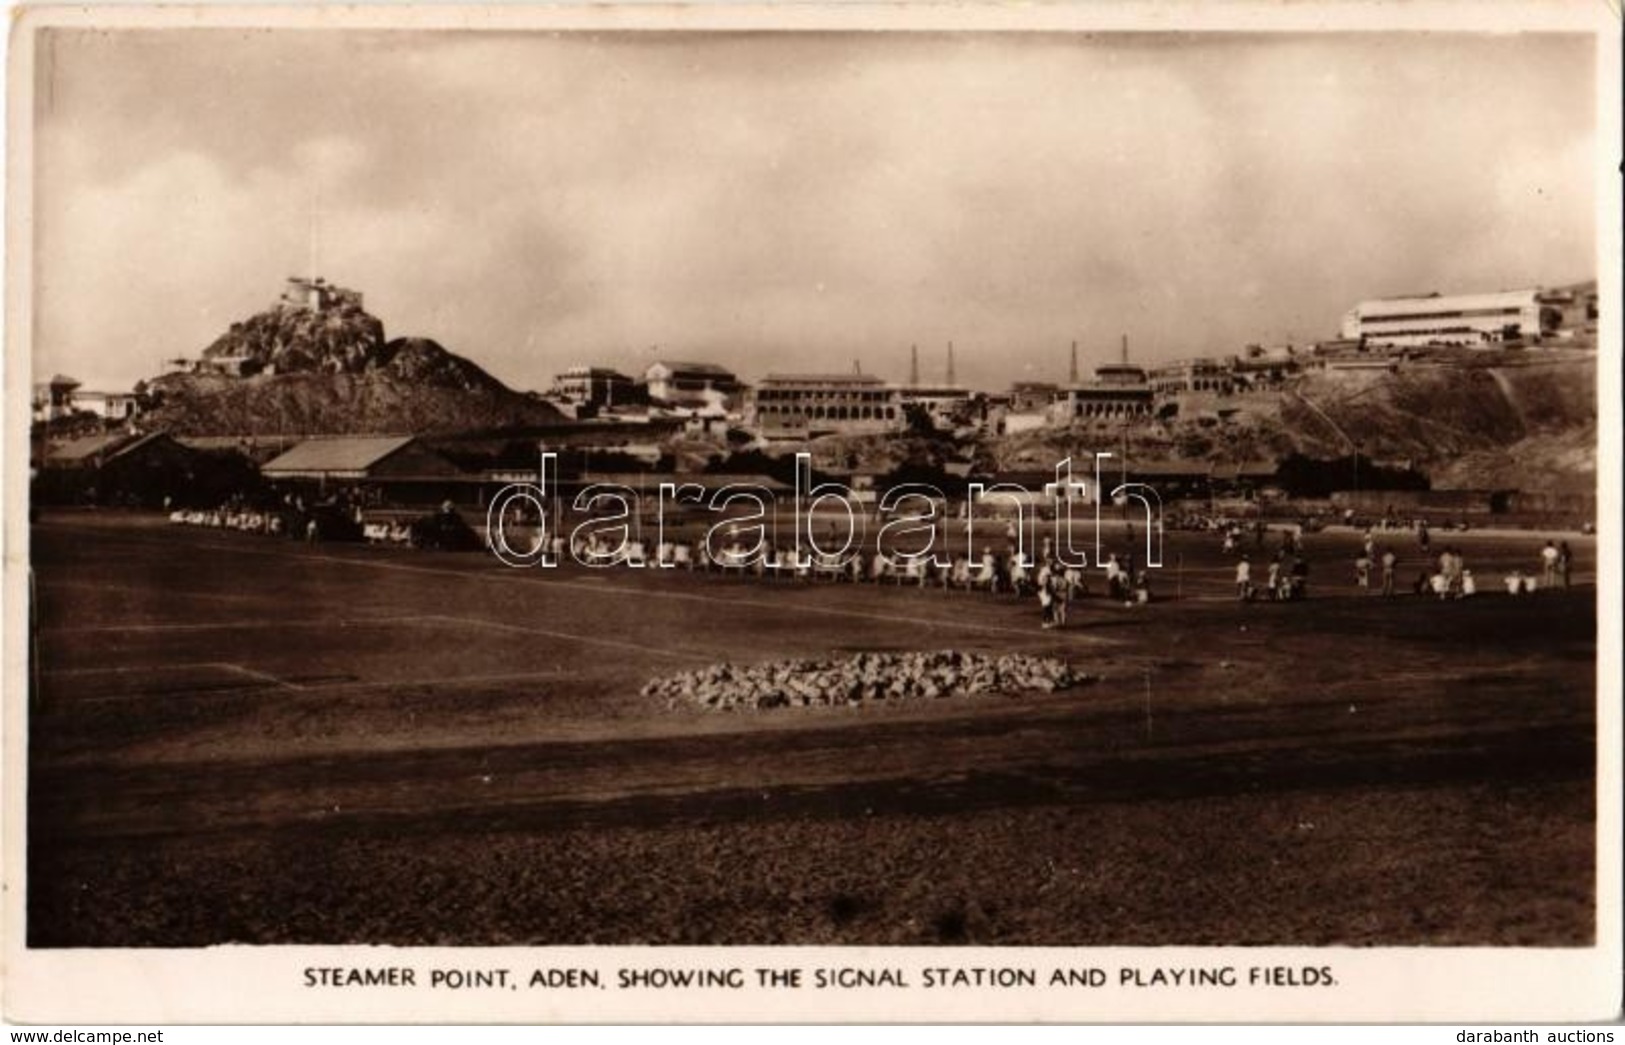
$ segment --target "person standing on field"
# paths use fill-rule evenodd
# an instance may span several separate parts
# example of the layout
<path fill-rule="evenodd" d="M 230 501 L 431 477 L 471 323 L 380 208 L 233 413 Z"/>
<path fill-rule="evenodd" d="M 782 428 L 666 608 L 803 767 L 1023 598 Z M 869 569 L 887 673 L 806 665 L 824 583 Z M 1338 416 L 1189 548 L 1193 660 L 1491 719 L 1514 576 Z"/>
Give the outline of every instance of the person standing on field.
<path fill-rule="evenodd" d="M 1385 548 L 1381 557 L 1382 581 L 1382 596 L 1392 596 L 1395 592 L 1395 581 L 1396 557 L 1391 548 Z"/>
<path fill-rule="evenodd" d="M 1052 593 L 1053 618 L 1057 627 L 1065 627 L 1072 593 L 1066 572 L 1058 561 L 1051 566 L 1050 581 Z"/>
<path fill-rule="evenodd" d="M 1553 541 L 1549 539 L 1541 552 L 1542 572 L 1542 587 L 1549 589 L 1556 587 L 1558 578 L 1560 554 Z"/>

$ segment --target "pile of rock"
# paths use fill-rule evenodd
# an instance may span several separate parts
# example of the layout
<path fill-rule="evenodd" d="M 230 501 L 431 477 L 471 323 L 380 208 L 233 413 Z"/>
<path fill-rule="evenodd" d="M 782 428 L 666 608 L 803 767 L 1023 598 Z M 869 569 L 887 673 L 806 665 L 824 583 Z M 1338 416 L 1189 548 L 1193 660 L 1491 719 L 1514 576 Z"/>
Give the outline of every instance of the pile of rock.
<path fill-rule="evenodd" d="M 1055 692 L 1095 680 L 1061 660 L 1018 654 L 994 656 L 951 651 L 908 653 L 861 653 L 848 659 L 794 660 L 741 665 L 723 663 L 649 682 L 642 691 L 645 696 L 665 700 L 673 707 L 685 703 L 718 710 L 841 705 L 941 698 L 980 693 Z"/>

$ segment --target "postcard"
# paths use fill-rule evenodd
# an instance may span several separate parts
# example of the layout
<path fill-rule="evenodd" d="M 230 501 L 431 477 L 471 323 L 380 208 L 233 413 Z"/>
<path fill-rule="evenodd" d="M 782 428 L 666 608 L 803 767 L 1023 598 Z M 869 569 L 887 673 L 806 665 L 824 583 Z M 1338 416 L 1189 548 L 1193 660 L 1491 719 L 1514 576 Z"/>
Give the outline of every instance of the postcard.
<path fill-rule="evenodd" d="M 9 53 L 5 466 L 5 1016 L 16 1022 L 1580 1022 L 1620 1012 L 1620 42 L 1617 12 L 1597 4 L 1149 4 L 1090 5 L 95 6 L 19 8 Z"/>

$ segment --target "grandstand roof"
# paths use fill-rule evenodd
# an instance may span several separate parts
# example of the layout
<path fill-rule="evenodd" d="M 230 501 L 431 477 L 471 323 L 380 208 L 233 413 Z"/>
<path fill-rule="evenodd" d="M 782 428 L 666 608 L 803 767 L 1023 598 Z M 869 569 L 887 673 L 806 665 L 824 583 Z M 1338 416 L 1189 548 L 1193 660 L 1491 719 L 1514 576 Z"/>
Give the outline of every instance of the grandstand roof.
<path fill-rule="evenodd" d="M 140 436 L 132 436 L 124 431 L 81 437 L 51 448 L 46 452 L 45 459 L 49 465 L 68 467 L 89 463 L 100 457 L 103 461 L 126 454 L 159 438 L 164 433 L 151 433 Z"/>
<path fill-rule="evenodd" d="M 342 436 L 305 440 L 265 464 L 261 469 L 264 474 L 273 475 L 324 473 L 362 473 L 414 442 L 413 436 Z"/>

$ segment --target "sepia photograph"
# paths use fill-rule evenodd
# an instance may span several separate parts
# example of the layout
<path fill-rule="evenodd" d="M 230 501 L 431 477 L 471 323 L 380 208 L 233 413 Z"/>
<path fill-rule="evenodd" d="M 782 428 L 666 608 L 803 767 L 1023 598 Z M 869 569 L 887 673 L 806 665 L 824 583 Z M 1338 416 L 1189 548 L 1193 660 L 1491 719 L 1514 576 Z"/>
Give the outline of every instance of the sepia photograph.
<path fill-rule="evenodd" d="M 488 1012 L 731 1014 L 721 997 L 779 988 L 801 1019 L 840 1020 L 844 1004 L 1078 1021 L 1165 1003 L 1256 1020 L 1348 1002 L 1377 1019 L 1434 1011 L 1432 997 L 1369 1003 L 1435 962 L 1545 957 L 1567 988 L 1508 987 L 1506 1003 L 1607 1017 L 1618 1006 L 1618 100 L 1617 18 L 1585 4 L 1504 5 L 1497 18 L 1320 28 L 1309 15 L 1184 24 L 1151 5 L 964 18 L 566 9 L 448 14 L 36 9 L 11 40 L 6 382 L 6 954 L 16 970 L 213 956 L 183 1012 L 264 1020 L 233 961 L 270 962 L 266 995 L 341 1016 L 490 998 Z"/>

